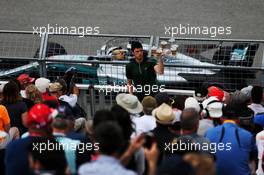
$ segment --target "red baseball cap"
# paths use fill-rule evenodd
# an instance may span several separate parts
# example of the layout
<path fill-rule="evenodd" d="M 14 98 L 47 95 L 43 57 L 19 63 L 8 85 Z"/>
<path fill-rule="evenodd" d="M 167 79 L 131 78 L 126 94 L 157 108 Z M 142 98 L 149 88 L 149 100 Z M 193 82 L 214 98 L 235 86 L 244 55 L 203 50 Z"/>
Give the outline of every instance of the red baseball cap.
<path fill-rule="evenodd" d="M 30 83 L 31 83 L 36 79 L 31 77 L 27 74 L 22 74 L 20 75 L 19 76 L 17 79 L 21 84 Z"/>
<path fill-rule="evenodd" d="M 219 101 L 223 101 L 224 95 L 224 91 L 214 86 L 212 86 L 208 88 L 208 97 L 212 97 L 210 96 L 216 97 Z"/>
<path fill-rule="evenodd" d="M 27 121 L 27 125 L 36 128 L 42 128 L 47 126 L 50 125 L 54 117 L 58 114 L 57 110 L 53 109 L 54 108 L 49 108 L 47 105 L 43 104 L 37 104 L 33 106 L 28 113 Z"/>

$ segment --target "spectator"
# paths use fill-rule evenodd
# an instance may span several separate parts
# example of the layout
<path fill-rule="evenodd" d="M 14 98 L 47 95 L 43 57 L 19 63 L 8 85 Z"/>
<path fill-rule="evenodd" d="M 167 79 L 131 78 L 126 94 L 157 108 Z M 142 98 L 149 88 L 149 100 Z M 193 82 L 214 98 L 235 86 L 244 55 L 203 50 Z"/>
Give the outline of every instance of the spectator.
<path fill-rule="evenodd" d="M 12 142 L 7 146 L 5 158 L 6 171 L 6 175 L 23 174 L 30 174 L 28 158 L 28 147 L 32 142 L 34 137 L 51 137 L 52 135 L 51 126 L 52 120 L 54 116 L 56 111 L 43 104 L 37 104 L 32 107 L 28 113 L 27 121 L 27 125 L 29 130 L 29 137 L 23 138 Z"/>
<path fill-rule="evenodd" d="M 174 112 L 176 117 L 174 122 L 173 123 L 177 125 L 179 124 L 175 122 L 179 122 L 179 119 L 182 111 L 181 106 L 184 109 L 183 104 L 178 104 L 181 102 L 182 98 L 180 97 L 178 97 L 176 101 L 174 98 L 170 98 L 168 94 L 165 92 L 159 92 L 155 97 L 155 98 L 157 102 L 157 107 L 164 103 L 165 103 L 170 106 L 172 107 L 173 111 Z"/>
<path fill-rule="evenodd" d="M 67 162 L 70 170 L 72 174 L 76 174 L 77 172 L 76 157 L 78 145 L 81 142 L 78 140 L 74 140 L 66 137 L 66 135 L 68 131 L 69 126 L 67 119 L 68 115 L 67 117 L 63 112 L 59 112 L 59 113 L 55 118 L 52 124 L 53 134 L 58 142 L 62 144 L 64 146 L 64 150 Z M 87 157 L 88 159 L 90 158 L 88 157 Z"/>
<path fill-rule="evenodd" d="M 37 79 L 36 78 L 35 85 L 42 94 L 42 97 L 43 101 L 56 101 L 57 103 L 58 99 L 54 96 L 52 96 L 49 92 L 49 88 L 50 80 L 46 78 L 42 77 Z"/>
<path fill-rule="evenodd" d="M 234 105 L 235 110 L 239 120 L 239 123 L 240 127 L 241 127 L 251 132 L 251 133 L 255 132 L 254 129 L 255 127 L 252 121 L 253 121 L 254 113 L 248 106 L 248 104 L 250 100 L 245 94 L 239 91 L 235 91 L 232 95 L 232 97 L 230 100 L 230 105 L 231 103 L 233 107 Z"/>
<path fill-rule="evenodd" d="M 134 131 L 133 123 L 131 119 L 130 115 L 127 110 L 118 105 L 116 105 L 111 108 L 112 114 L 116 121 L 122 129 L 125 141 L 125 146 L 121 149 L 124 153 L 121 157 L 120 159 L 123 165 L 127 168 L 137 172 L 138 174 L 142 174 L 144 171 L 145 166 L 144 163 L 144 152 L 143 148 L 140 147 L 136 149 L 134 148 L 132 143 L 137 143 L 134 141 L 136 141 L 138 137 L 134 136 L 133 140 L 132 138 L 131 140 L 131 136 Z"/>
<path fill-rule="evenodd" d="M 202 119 L 199 122 L 199 127 L 197 133 L 199 135 L 203 137 L 209 128 L 213 128 L 216 126 L 221 124 L 221 118 L 223 114 L 222 110 L 223 106 L 223 103 L 219 101 L 216 97 L 209 97 L 209 98 L 203 101 L 202 105 L 203 109 L 201 113 L 201 115 Z"/>
<path fill-rule="evenodd" d="M 0 105 L 0 131 L 2 135 L 1 139 L 0 140 L 0 149 L 4 149 L 8 143 L 14 139 L 18 139 L 19 137 L 19 132 L 18 128 L 14 127 L 11 127 L 10 129 L 10 120 L 7 109 L 2 105 Z"/>
<path fill-rule="evenodd" d="M 219 88 L 215 86 L 210 86 L 208 89 L 208 97 L 214 96 L 215 97 L 220 101 L 223 101 L 224 99 L 224 91 Z"/>
<path fill-rule="evenodd" d="M 231 97 L 230 105 L 229 104 L 223 108 L 223 116 L 225 119 L 224 124 L 208 130 L 206 134 L 206 138 L 208 138 L 212 143 L 225 145 L 225 149 L 216 149 L 216 164 L 217 174 L 234 175 L 249 175 L 251 172 L 249 166 L 250 157 L 251 153 L 256 153 L 256 147 L 253 135 L 249 132 L 241 128 L 237 125 L 238 117 L 238 109 L 236 100 L 233 100 L 234 97 Z"/>
<path fill-rule="evenodd" d="M 195 172 L 193 167 L 188 163 L 183 160 L 182 159 L 182 158 L 176 155 L 167 155 L 163 160 L 160 167 L 159 166 L 157 175 L 176 175 L 174 174 L 181 175 L 195 175 Z"/>
<path fill-rule="evenodd" d="M 181 135 L 187 135 L 191 137 L 194 141 L 196 143 L 201 144 L 199 145 L 208 144 L 209 146 L 209 141 L 203 137 L 198 135 L 197 132 L 199 125 L 199 117 L 200 119 L 199 113 L 195 110 L 197 109 L 191 108 L 187 108 L 183 110 L 181 117 Z M 211 151 L 209 150 L 205 150 L 205 152 Z"/>
<path fill-rule="evenodd" d="M 142 104 L 140 102 L 136 96 L 129 94 L 121 93 L 116 96 L 116 101 L 118 105 L 119 105 L 130 113 L 131 115 L 132 121 L 133 119 L 133 117 L 139 117 L 141 112 L 142 112 L 143 108 Z"/>
<path fill-rule="evenodd" d="M 19 132 L 17 128 L 15 127 L 10 128 L 10 119 L 6 108 L 2 105 L 0 105 L 0 174 L 4 174 L 5 172 L 4 158 L 5 150 L 6 147 L 11 141 L 19 138 Z"/>
<path fill-rule="evenodd" d="M 188 108 L 193 108 L 197 111 L 196 112 L 200 113 L 201 109 L 199 103 L 196 99 L 192 97 L 188 97 L 185 101 L 185 109 Z"/>
<path fill-rule="evenodd" d="M 140 86 L 142 92 L 137 92 L 136 95 L 141 102 L 144 97 L 146 93 L 142 91 L 142 89 L 146 89 L 145 86 L 150 86 L 149 89 L 151 94 L 157 93 L 152 90 L 152 86 L 157 84 L 156 83 L 156 73 L 161 74 L 163 74 L 164 70 L 163 60 L 160 56 L 158 59 L 158 65 L 156 61 L 156 60 L 148 58 L 143 55 L 143 48 L 141 43 L 137 41 L 134 41 L 131 46 L 131 50 L 133 53 L 135 58 L 130 61 L 131 62 L 126 65 L 126 76 L 128 80 L 128 92 L 133 95 L 133 86 L 137 87 Z"/>
<path fill-rule="evenodd" d="M 171 106 L 171 102 L 172 102 L 169 96 L 166 92 L 159 92 L 156 96 L 155 94 L 155 98 L 157 103 L 157 107 L 164 103 L 169 104 L 167 105 Z"/>
<path fill-rule="evenodd" d="M 42 95 L 40 91 L 39 91 L 35 85 L 31 84 L 32 85 L 28 85 L 25 90 L 26 96 L 26 98 L 34 102 L 34 104 L 41 103 L 43 102 Z"/>
<path fill-rule="evenodd" d="M 17 79 L 20 83 L 21 87 L 21 91 L 20 92 L 22 97 L 25 98 L 26 98 L 26 94 L 25 91 L 26 87 L 34 82 L 35 78 L 30 77 L 28 74 L 20 74 L 18 78 Z"/>
<path fill-rule="evenodd" d="M 27 129 L 25 126 L 26 126 L 27 108 L 26 104 L 22 101 L 22 99 L 19 94 L 19 89 L 17 85 L 13 81 L 9 81 L 4 87 L 3 92 L 3 98 L 2 103 L 6 108 L 10 117 L 11 123 L 11 127 L 17 127 L 19 130 L 20 134 L 26 133 Z"/>
<path fill-rule="evenodd" d="M 158 147 L 160 152 L 160 159 L 163 155 L 165 144 L 170 143 L 174 137 L 178 136 L 177 135 L 171 132 L 169 128 L 172 127 L 173 123 L 175 120 L 175 115 L 171 107 L 165 103 L 164 103 L 152 111 L 152 115 L 156 118 L 156 121 L 157 127 L 153 130 L 152 131 L 154 135 L 157 142 Z"/>
<path fill-rule="evenodd" d="M 104 109 L 102 110 L 100 110 L 96 111 L 93 119 L 93 126 L 94 128 L 101 123 L 107 121 L 114 121 L 116 120 L 116 116 L 114 116 L 112 112 L 108 110 Z"/>
<path fill-rule="evenodd" d="M 136 134 L 139 135 L 142 133 L 148 132 L 152 130 L 156 127 L 156 119 L 152 116 L 152 112 L 157 106 L 155 98 L 154 98 L 151 96 L 145 96 L 142 101 L 143 111 L 144 115 L 138 118 L 135 118 L 134 121 L 136 129 Z"/>
<path fill-rule="evenodd" d="M 216 173 L 215 163 L 213 157 L 211 155 L 207 154 L 200 153 L 196 152 L 191 152 L 193 153 L 187 153 L 183 158 L 185 161 L 190 163 L 195 170 L 196 171 L 196 175 L 215 175 Z"/>
<path fill-rule="evenodd" d="M 202 103 L 207 97 L 208 93 L 208 89 L 204 86 L 201 86 L 195 89 L 194 98 L 200 103 Z"/>
<path fill-rule="evenodd" d="M 69 103 L 59 99 L 60 97 L 60 95 L 61 97 L 63 93 L 62 90 L 63 92 L 63 87 L 60 83 L 57 82 L 49 84 L 49 91 L 51 94 L 51 95 L 56 97 L 58 101 L 59 105 L 59 106 L 63 106 L 68 109 L 66 110 L 70 112 L 71 112 L 72 116 L 73 114 L 73 113 L 71 105 Z"/>
<path fill-rule="evenodd" d="M 21 96 L 21 94 L 19 95 L 22 97 L 22 101 L 26 104 L 28 110 L 32 109 L 30 108 L 34 106 L 34 102 L 29 99 L 26 98 Z M 11 81 L 14 82 L 17 86 L 19 90 L 20 93 L 21 89 L 21 84 L 20 83 L 17 79 L 13 79 L 9 81 Z"/>
<path fill-rule="evenodd" d="M 107 122 L 99 124 L 94 130 L 95 140 L 100 146 L 99 152 L 100 156 L 97 160 L 90 163 L 85 164 L 80 167 L 78 173 L 81 175 L 87 175 L 85 174 L 94 175 L 121 175 L 119 174 L 126 175 L 132 175 L 137 174 L 133 172 L 124 168 L 121 164 L 118 159 L 119 159 L 121 155 L 119 151 L 120 148 L 124 146 L 125 142 L 125 140 L 120 127 L 117 123 L 115 123 L 107 121 Z"/>
<path fill-rule="evenodd" d="M 46 174 L 59 175 L 63 175 L 67 174 L 67 164 L 64 153 L 62 149 L 44 149 L 40 151 L 41 150 L 35 149 L 36 145 L 50 145 L 48 144 L 58 145 L 58 141 L 57 143 L 53 138 L 41 137 L 35 137 L 32 139 L 32 143 L 29 144 L 27 148 L 28 154 L 28 158 L 30 170 L 32 171 L 32 174 L 39 175 Z"/>
<path fill-rule="evenodd" d="M 66 83 L 64 79 L 59 79 L 55 81 L 57 82 L 55 83 L 59 83 L 61 86 L 60 93 L 61 91 L 60 96 L 57 96 L 59 100 L 60 103 L 68 103 L 70 108 L 71 108 L 73 115 L 76 119 L 81 118 L 82 118 L 86 119 L 87 115 L 85 111 L 81 108 L 77 102 L 79 93 L 79 89 L 75 86 L 73 88 L 72 92 L 69 94 L 67 94 L 67 90 L 68 88 Z"/>
<path fill-rule="evenodd" d="M 258 152 L 258 164 L 256 173 L 257 175 L 261 175 L 264 174 L 264 172 L 262 166 L 264 159 L 263 161 L 264 143 L 264 130 L 260 132 L 256 135 L 256 141 Z"/>
<path fill-rule="evenodd" d="M 251 93 L 253 86 L 249 85 L 250 86 L 245 87 L 240 90 L 241 92 L 241 93 L 245 94 L 248 98 L 249 99 L 251 99 Z"/>
<path fill-rule="evenodd" d="M 147 148 L 144 149 L 145 153 L 145 156 L 147 161 L 148 167 L 148 175 L 156 175 L 157 166 L 159 155 L 159 151 L 157 145 L 157 143 L 155 142 L 153 142 L 150 148 L 145 147 Z"/>
<path fill-rule="evenodd" d="M 254 86 L 252 89 L 251 93 L 252 105 L 251 103 L 248 107 L 254 111 L 254 115 L 258 114 L 259 113 L 264 113 L 264 108 L 261 103 L 262 103 L 263 97 L 263 88 L 260 86 Z"/>

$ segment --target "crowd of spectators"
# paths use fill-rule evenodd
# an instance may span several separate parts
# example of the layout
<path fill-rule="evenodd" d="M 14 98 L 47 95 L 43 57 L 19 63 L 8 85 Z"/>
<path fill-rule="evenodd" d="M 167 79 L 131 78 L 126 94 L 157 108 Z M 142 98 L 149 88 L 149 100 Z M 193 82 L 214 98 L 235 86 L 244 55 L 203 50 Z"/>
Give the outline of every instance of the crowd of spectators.
<path fill-rule="evenodd" d="M 26 74 L 21 74 L 17 79 L 11 79 L 8 83 L 0 85 L 0 174 L 14 175 L 19 174 L 53 174 L 58 175 L 62 174 L 99 175 L 131 175 L 136 174 L 145 175 L 238 175 L 263 174 L 264 138 L 264 121 L 263 88 L 259 86 L 249 86 L 234 92 L 229 92 L 217 84 L 198 87 L 192 97 L 178 96 L 174 97 L 162 91 L 154 96 L 145 96 L 141 102 L 135 95 L 124 93 L 116 94 L 116 104 L 109 109 L 97 110 L 94 116 L 90 116 L 93 120 L 87 120 L 88 117 L 84 110 L 85 106 L 81 107 L 78 103 L 79 90 L 76 86 L 70 87 L 66 80 L 62 78 L 52 82 L 46 78 L 33 78 Z"/>

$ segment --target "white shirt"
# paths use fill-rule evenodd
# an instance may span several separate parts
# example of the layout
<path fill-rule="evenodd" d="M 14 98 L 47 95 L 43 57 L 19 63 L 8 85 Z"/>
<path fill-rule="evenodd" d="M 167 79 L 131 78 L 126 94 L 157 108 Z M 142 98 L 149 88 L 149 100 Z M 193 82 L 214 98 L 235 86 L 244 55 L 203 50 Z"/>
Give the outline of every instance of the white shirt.
<path fill-rule="evenodd" d="M 264 148 L 264 130 L 260 132 L 256 135 L 256 143 L 258 151 L 258 167 L 256 173 L 258 175 L 263 175 L 264 173 L 262 167 L 262 159 Z"/>
<path fill-rule="evenodd" d="M 253 104 L 247 106 L 254 111 L 254 115 L 258 114 L 259 113 L 264 113 L 264 107 L 260 104 L 251 103 Z"/>
<path fill-rule="evenodd" d="M 141 117 L 137 118 L 133 118 L 133 121 L 135 125 L 136 134 L 139 135 L 142 133 L 151 131 L 152 130 L 155 128 L 156 128 L 156 119 L 151 115 L 144 115 Z"/>

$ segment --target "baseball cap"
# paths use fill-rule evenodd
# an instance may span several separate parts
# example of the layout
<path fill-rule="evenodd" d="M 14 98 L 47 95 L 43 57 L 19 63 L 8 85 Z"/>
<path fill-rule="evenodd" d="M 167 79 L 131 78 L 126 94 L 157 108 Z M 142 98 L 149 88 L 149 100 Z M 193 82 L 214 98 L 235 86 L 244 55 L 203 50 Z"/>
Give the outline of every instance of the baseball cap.
<path fill-rule="evenodd" d="M 22 84 L 31 83 L 36 79 L 31 77 L 27 74 L 20 74 L 18 78 L 16 79 Z"/>
<path fill-rule="evenodd" d="M 39 129 L 42 128 L 46 127 L 51 124 L 52 121 L 54 117 L 58 114 L 57 110 L 50 108 L 47 105 L 43 104 L 37 104 L 33 106 L 28 113 L 27 122 L 28 126 Z"/>
<path fill-rule="evenodd" d="M 35 85 L 41 93 L 45 93 L 47 88 L 49 88 L 50 80 L 46 78 L 42 77 L 37 79 L 36 78 Z"/>
<path fill-rule="evenodd" d="M 224 95 L 224 91 L 219 89 L 220 88 L 214 87 L 216 86 L 212 86 L 208 88 L 208 97 L 214 96 L 215 97 L 220 101 L 223 101 Z"/>
<path fill-rule="evenodd" d="M 207 109 L 210 116 L 210 117 L 215 118 L 219 118 L 223 116 L 223 110 L 222 112 L 223 104 L 223 103 L 219 101 L 217 97 L 209 97 L 209 98 L 203 101 L 202 105 L 204 109 Z"/>

